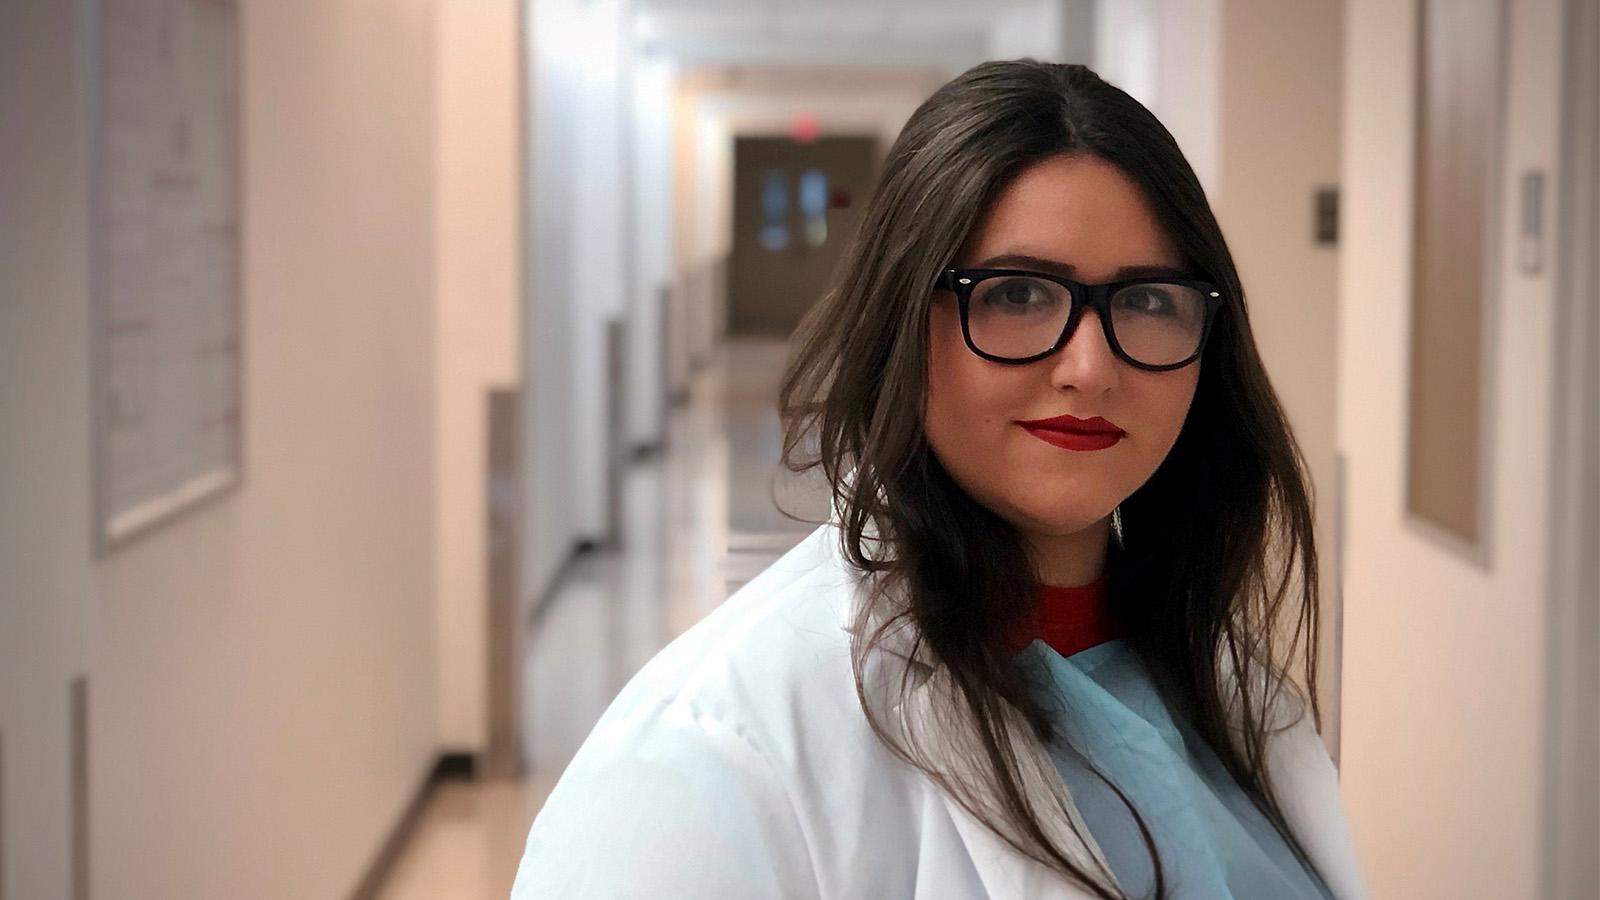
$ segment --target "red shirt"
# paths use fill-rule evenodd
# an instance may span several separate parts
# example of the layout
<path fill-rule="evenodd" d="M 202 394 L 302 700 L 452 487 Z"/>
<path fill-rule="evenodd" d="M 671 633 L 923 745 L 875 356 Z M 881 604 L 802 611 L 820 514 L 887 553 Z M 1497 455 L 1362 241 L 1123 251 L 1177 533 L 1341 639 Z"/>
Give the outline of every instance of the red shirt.
<path fill-rule="evenodd" d="M 1075 586 L 1042 585 L 1037 603 L 1030 616 L 1025 619 L 1012 639 L 1013 649 L 1019 651 L 1036 638 L 1041 639 L 1064 658 L 1099 644 L 1124 636 L 1126 631 L 1109 602 L 1108 591 L 1108 576 L 1103 573 L 1097 580 L 1088 584 Z"/>

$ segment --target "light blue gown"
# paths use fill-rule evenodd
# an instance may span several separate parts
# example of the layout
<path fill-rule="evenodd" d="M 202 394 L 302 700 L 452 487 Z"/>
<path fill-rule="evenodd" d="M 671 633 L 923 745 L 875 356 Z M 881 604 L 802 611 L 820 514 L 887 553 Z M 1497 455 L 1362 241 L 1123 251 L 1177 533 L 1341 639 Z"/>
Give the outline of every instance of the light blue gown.
<path fill-rule="evenodd" d="M 1173 720 L 1136 652 L 1125 640 L 1115 639 L 1063 657 L 1042 640 L 1035 640 L 1020 652 L 1017 660 L 1037 675 L 1041 701 L 1056 714 L 1057 738 L 1049 750 L 1078 809 L 1124 890 L 1136 897 L 1152 896 L 1155 875 L 1148 851 L 1131 814 L 1115 792 L 1089 770 L 1085 758 L 1119 786 L 1140 811 L 1160 850 L 1171 897 L 1201 900 L 1326 900 L 1332 896 L 1318 877 L 1295 857 L 1281 836 L 1230 777 L 1215 754 L 1186 722 Z"/>

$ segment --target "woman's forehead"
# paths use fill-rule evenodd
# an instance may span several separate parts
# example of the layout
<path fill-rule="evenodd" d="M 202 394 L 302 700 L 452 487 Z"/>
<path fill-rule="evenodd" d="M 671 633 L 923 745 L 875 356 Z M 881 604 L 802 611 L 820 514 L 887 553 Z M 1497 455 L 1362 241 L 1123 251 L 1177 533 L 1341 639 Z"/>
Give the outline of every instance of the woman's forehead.
<path fill-rule="evenodd" d="M 996 257 L 1028 257 L 1050 261 L 1088 281 L 1111 280 L 1119 270 L 1143 266 L 1181 267 L 1181 260 L 1139 186 L 1117 167 L 1093 156 L 1056 157 L 1035 164 L 1018 175 L 991 204 L 965 247 L 961 264 L 971 266 Z"/>

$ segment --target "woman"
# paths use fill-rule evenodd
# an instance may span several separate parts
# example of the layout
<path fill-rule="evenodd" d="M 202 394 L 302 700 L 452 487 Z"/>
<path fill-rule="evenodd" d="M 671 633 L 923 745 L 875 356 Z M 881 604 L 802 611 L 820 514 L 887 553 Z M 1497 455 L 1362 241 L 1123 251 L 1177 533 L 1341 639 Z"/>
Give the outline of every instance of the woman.
<path fill-rule="evenodd" d="M 781 395 L 790 468 L 820 467 L 834 488 L 834 517 L 654 659 L 624 689 L 572 762 L 532 828 L 513 897 L 1357 897 L 1363 894 L 1332 765 L 1315 731 L 1316 589 L 1311 502 L 1299 453 L 1254 347 L 1238 275 L 1200 186 L 1171 136 L 1145 108 L 1083 67 L 1023 61 L 981 64 L 943 87 L 914 113 L 893 147 L 838 284 L 803 323 Z"/>

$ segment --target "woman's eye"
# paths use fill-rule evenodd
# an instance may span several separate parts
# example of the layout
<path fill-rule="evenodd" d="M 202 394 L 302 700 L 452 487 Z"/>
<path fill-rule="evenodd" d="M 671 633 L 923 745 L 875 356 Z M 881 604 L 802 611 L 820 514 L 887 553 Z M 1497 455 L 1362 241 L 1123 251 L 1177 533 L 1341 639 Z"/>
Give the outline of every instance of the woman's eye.
<path fill-rule="evenodd" d="M 982 302 L 989 307 L 1002 311 L 1035 311 L 1053 306 L 1056 301 L 1055 294 L 1044 285 L 1036 281 L 1028 279 L 1015 279 L 998 284 L 984 291 L 982 297 Z"/>
<path fill-rule="evenodd" d="M 1164 290 L 1157 288 L 1133 288 L 1118 293 L 1115 300 L 1115 306 L 1128 311 L 1154 315 L 1171 315 L 1175 313 L 1177 305 L 1173 298 Z"/>

